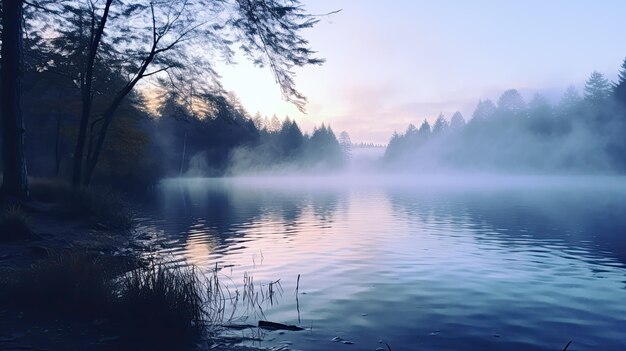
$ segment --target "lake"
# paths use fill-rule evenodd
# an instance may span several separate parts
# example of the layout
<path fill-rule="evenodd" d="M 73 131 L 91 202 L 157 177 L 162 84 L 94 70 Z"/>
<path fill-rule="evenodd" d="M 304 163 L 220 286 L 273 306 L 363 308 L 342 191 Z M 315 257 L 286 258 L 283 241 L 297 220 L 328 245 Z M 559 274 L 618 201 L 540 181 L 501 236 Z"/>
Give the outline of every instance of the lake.
<path fill-rule="evenodd" d="M 175 264 L 193 264 L 208 272 L 217 265 L 222 276 L 230 277 L 233 288 L 242 288 L 244 273 L 262 287 L 280 278 L 279 292 L 271 299 L 261 301 L 262 312 L 249 313 L 247 323 L 256 324 L 258 319 L 302 326 L 305 331 L 263 332 L 263 341 L 248 344 L 265 347 L 287 345 L 293 350 L 376 350 L 388 343 L 392 350 L 561 350 L 572 339 L 570 350 L 626 350 L 626 179 L 617 177 L 587 177 L 371 176 L 242 178 L 165 180 L 160 184 L 152 218 L 144 219 L 140 228 L 152 249 Z"/>

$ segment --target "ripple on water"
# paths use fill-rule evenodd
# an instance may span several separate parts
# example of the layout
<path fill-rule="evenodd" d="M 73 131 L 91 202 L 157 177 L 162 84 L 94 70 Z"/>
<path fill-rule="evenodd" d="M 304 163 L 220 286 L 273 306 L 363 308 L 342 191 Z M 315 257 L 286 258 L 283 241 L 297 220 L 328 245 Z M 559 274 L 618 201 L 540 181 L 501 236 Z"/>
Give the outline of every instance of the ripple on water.
<path fill-rule="evenodd" d="M 267 319 L 313 327 L 305 333 L 290 333 L 279 336 L 292 341 L 295 349 L 311 350 L 328 349 L 373 350 L 380 346 L 378 339 L 388 340 L 394 350 L 559 350 L 570 340 L 574 340 L 571 349 L 625 350 L 626 321 L 626 240 L 621 234 L 626 233 L 626 219 L 622 220 L 626 205 L 618 195 L 625 191 L 593 193 L 591 188 L 534 191 L 529 187 L 488 191 L 464 191 L 461 187 L 441 192 L 377 186 L 335 188 L 319 193 L 313 188 L 281 189 L 205 181 L 200 188 L 162 187 L 160 218 L 142 220 L 143 231 L 162 234 L 149 236 L 150 243 L 179 264 L 192 263 L 210 270 L 216 263 L 239 284 L 245 271 L 262 285 L 280 278 L 284 292 L 277 305 L 264 306 Z M 354 341 L 355 345 L 341 345 L 329 341 L 335 336 Z M 295 288 L 299 273 L 301 277 L 298 296 L 299 316 L 296 309 Z M 199 199 L 189 205 L 187 192 Z M 270 332 L 268 340 L 278 337 Z"/>

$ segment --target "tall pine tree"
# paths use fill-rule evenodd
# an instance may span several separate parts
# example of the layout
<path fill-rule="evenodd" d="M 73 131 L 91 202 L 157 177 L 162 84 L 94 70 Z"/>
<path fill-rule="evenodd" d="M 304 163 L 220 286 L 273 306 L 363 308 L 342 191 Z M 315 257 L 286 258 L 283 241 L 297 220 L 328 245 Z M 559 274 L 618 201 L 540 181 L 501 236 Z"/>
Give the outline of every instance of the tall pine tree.
<path fill-rule="evenodd" d="M 614 84 L 613 91 L 615 99 L 624 107 L 626 107 L 626 58 L 625 58 L 620 70 L 618 77 L 618 81 Z"/>
<path fill-rule="evenodd" d="M 602 106 L 611 95 L 611 86 L 608 80 L 604 76 L 603 74 L 597 71 L 593 71 L 586 83 L 584 89 L 584 99 L 588 102 L 593 106 Z"/>

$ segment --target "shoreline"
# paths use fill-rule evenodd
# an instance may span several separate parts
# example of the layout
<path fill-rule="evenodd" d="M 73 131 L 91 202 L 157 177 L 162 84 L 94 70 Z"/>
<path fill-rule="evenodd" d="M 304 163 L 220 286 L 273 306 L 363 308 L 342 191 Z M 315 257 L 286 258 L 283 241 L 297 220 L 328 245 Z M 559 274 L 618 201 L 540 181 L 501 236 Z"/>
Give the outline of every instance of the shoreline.
<path fill-rule="evenodd" d="M 83 216 L 69 215 L 54 204 L 30 200 L 19 205 L 33 234 L 32 238 L 10 242 L 0 241 L 0 285 L 8 284 L 13 279 L 28 275 L 31 268 L 64 256 L 86 257 L 90 261 L 97 261 L 106 272 L 108 279 L 115 280 L 124 275 L 149 265 L 140 256 L 141 233 L 135 231 L 136 222 L 130 230 L 117 230 L 106 226 L 95 219 Z M 18 306 L 12 300 L 0 304 L 0 349 L 61 350 L 84 350 L 137 349 L 136 342 L 125 344 L 118 330 L 106 316 L 85 319 L 75 318 L 71 316 L 55 316 Z M 229 343 L 218 337 L 201 339 L 188 349 L 211 349 L 217 346 L 219 349 L 231 351 L 256 351 L 261 349 Z M 130 209 L 136 210 L 139 205 L 135 204 Z M 6 202 L 3 206 L 3 212 L 7 207 Z"/>

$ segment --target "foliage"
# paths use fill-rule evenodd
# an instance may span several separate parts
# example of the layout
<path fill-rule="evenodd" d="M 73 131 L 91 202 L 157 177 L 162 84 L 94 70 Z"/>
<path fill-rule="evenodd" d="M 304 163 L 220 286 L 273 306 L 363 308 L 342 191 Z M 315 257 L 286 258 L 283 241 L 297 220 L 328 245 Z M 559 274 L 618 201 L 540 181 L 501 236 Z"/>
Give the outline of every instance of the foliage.
<path fill-rule="evenodd" d="M 622 106 L 622 107 L 626 108 L 626 58 L 625 58 L 620 68 L 618 76 L 618 81 L 613 85 L 614 93 L 614 97 Z"/>
<path fill-rule="evenodd" d="M 593 71 L 585 83 L 584 92 L 584 99 L 589 103 L 595 107 L 601 106 L 605 104 L 607 100 L 611 97 L 612 90 L 609 82 L 601 72 Z"/>

